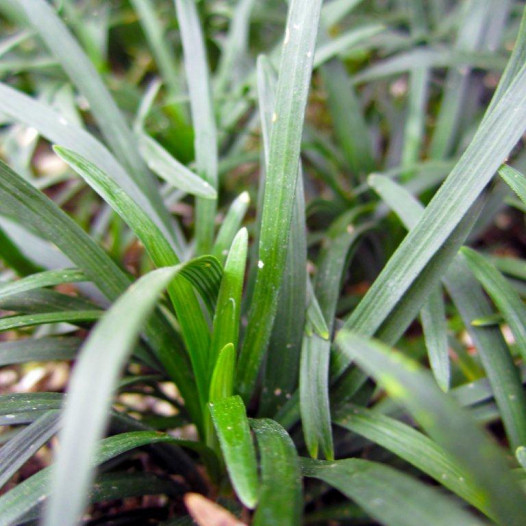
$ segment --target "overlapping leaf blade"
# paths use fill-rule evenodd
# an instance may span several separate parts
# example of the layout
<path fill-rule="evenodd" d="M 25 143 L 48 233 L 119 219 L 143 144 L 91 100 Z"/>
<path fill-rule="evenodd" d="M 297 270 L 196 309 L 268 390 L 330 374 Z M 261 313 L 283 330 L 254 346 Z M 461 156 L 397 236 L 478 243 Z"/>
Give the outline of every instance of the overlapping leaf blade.
<path fill-rule="evenodd" d="M 459 467 L 468 473 L 486 502 L 492 517 L 504 524 L 520 525 L 526 512 L 522 492 L 510 472 L 507 461 L 497 446 L 454 401 L 441 391 L 419 365 L 382 344 L 343 330 L 341 334 L 341 341 L 346 353 L 371 374 L 396 402 L 405 406 L 428 434 L 452 456 Z"/>

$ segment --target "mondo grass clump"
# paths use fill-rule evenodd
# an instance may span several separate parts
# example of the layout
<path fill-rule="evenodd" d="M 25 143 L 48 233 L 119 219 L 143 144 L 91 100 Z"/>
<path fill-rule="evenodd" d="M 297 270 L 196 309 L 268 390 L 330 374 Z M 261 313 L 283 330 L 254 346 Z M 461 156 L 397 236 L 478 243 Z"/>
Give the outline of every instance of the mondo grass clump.
<path fill-rule="evenodd" d="M 490 525 L 520 526 L 526 523 L 526 246 L 524 215 L 526 211 L 526 5 L 520 0 L 288 0 L 128 0 L 2 0 L 0 10 L 0 526 L 187 525 L 210 526 L 332 524 L 406 526 Z"/>

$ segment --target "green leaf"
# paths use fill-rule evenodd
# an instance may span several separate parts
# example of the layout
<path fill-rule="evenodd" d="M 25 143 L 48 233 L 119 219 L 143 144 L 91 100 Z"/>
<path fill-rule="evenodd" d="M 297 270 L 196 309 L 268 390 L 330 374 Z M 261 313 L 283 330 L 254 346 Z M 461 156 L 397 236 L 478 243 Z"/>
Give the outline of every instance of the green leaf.
<path fill-rule="evenodd" d="M 526 308 L 524 304 L 517 293 L 501 273 L 486 260 L 483 256 L 464 246 L 462 252 L 475 276 L 483 286 L 486 291 L 490 296 L 508 324 L 514 336 L 517 347 L 523 358 L 526 359 Z"/>
<path fill-rule="evenodd" d="M 54 286 L 64 283 L 70 283 L 86 281 L 89 280 L 82 271 L 77 269 L 64 269 L 60 270 L 54 270 L 37 273 L 27 277 L 13 282 L 0 284 L 0 300 L 11 295 L 19 294 L 19 293 L 43 287 Z"/>
<path fill-rule="evenodd" d="M 431 367 L 438 383 L 445 392 L 449 389 L 450 379 L 450 367 L 447 337 L 447 326 L 442 288 L 439 286 L 430 292 L 428 299 L 424 304 L 420 314 Z M 380 196 L 387 205 L 397 214 L 408 230 L 415 226 L 422 215 L 424 208 L 406 189 L 384 176 L 370 176 L 368 180 L 369 184 Z"/>
<path fill-rule="evenodd" d="M 423 306 L 420 314 L 431 367 L 438 384 L 444 392 L 449 390 L 451 373 L 450 369 L 449 354 L 449 349 L 447 337 L 447 322 L 442 287 L 437 287 L 430 293 L 429 298 Z"/>
<path fill-rule="evenodd" d="M 156 11 L 156 4 L 151 0 L 132 0 L 132 4 L 138 15 L 138 19 L 143 29 L 153 55 L 165 82 L 172 96 L 178 96 L 182 94 L 183 90 L 181 75 L 172 48 L 166 44 L 166 33 L 163 29 L 159 16 Z"/>
<path fill-rule="evenodd" d="M 19 276 L 23 276 L 37 272 L 41 270 L 39 266 L 24 254 L 10 238 L 2 228 L 0 228 L 0 258 L 5 262 L 7 266 L 15 271 Z"/>
<path fill-rule="evenodd" d="M 195 136 L 194 144 L 196 160 L 196 169 L 199 175 L 215 189 L 218 185 L 218 156 L 217 135 L 206 53 L 203 36 L 198 16 L 195 0 L 175 0 L 177 16 L 181 36 L 192 119 Z M 196 206 L 196 254 L 204 254 L 209 253 L 212 247 L 216 209 L 216 201 L 208 199 L 198 199 Z"/>
<path fill-rule="evenodd" d="M 392 452 L 413 465 L 462 498 L 485 513 L 489 512 L 483 495 L 473 483 L 466 471 L 461 469 L 449 453 L 426 436 L 408 425 L 374 411 L 369 410 L 353 405 L 348 405 L 338 410 L 334 416 L 334 422 L 348 430 L 361 435 Z"/>
<path fill-rule="evenodd" d="M 14 311 L 27 314 L 37 314 L 65 311 L 85 311 L 96 310 L 98 306 L 83 298 L 60 293 L 54 290 L 44 289 L 34 289 L 34 290 L 23 292 L 5 297 L 0 302 L 0 309 Z"/>
<path fill-rule="evenodd" d="M 55 244 L 79 268 L 93 281 L 108 298 L 112 300 L 118 297 L 130 284 L 129 278 L 122 272 L 108 255 L 68 216 L 49 199 L 24 180 L 0 161 L 0 212 L 13 217 L 24 226 L 31 229 L 35 228 L 47 239 Z M 195 384 L 188 372 L 188 364 L 183 355 L 177 348 L 177 339 L 165 320 L 156 314 L 147 324 L 146 333 L 167 373 L 173 378 L 186 401 L 187 407 L 195 422 L 200 422 L 201 411 L 196 394 Z"/>
<path fill-rule="evenodd" d="M 447 526 L 452 524 L 482 526 L 484 523 L 467 512 L 456 502 L 435 490 L 392 468 L 379 463 L 358 459 L 347 459 L 331 462 L 302 459 L 303 475 L 320 479 L 334 487 L 361 506 L 375 519 L 388 526 L 420 526 L 424 524 Z"/>
<path fill-rule="evenodd" d="M 248 192 L 242 192 L 231 204 L 223 220 L 217 235 L 215 243 L 212 250 L 212 254 L 224 263 L 230 247 L 235 236 L 239 230 L 250 203 L 250 197 Z"/>
<path fill-rule="evenodd" d="M 74 358 L 82 340 L 78 338 L 68 337 L 45 337 L 43 338 L 18 340 L 0 343 L 0 366 L 36 361 L 61 360 L 69 360 Z"/>
<path fill-rule="evenodd" d="M 526 511 L 526 505 L 522 496 L 522 492 L 513 479 L 505 457 L 496 445 L 453 400 L 440 390 L 418 364 L 378 342 L 374 342 L 346 331 L 341 331 L 341 344 L 347 354 L 370 373 L 396 402 L 407 408 L 415 419 L 433 439 L 451 455 L 460 469 L 466 471 L 479 489 L 493 517 L 499 522 L 512 526 L 521 524 Z"/>
<path fill-rule="evenodd" d="M 102 143 L 90 134 L 72 123 L 48 106 L 0 82 L 0 111 L 30 127 L 34 128 L 49 141 L 74 150 L 109 174 L 148 214 L 155 223 L 174 244 L 175 249 L 181 252 L 184 245 L 181 238 L 172 239 L 174 230 L 166 226 L 157 210 L 143 193 L 140 187 Z"/>
<path fill-rule="evenodd" d="M 509 186 L 517 195 L 526 206 L 526 177 L 521 173 L 515 169 L 507 165 L 503 165 L 499 171 L 499 174 Z"/>
<path fill-rule="evenodd" d="M 38 34 L 54 56 L 60 63 L 72 81 L 89 102 L 91 111 L 100 128 L 103 135 L 111 146 L 117 157 L 143 193 L 151 203 L 154 210 L 168 231 L 171 221 L 168 213 L 162 202 L 151 175 L 146 169 L 138 152 L 134 138 L 115 102 L 99 76 L 93 65 L 50 5 L 42 0 L 17 0 L 24 10 L 27 17 Z"/>
<path fill-rule="evenodd" d="M 92 332 L 80 351 L 78 360 L 68 388 L 68 400 L 63 413 L 63 429 L 59 435 L 61 446 L 55 465 L 52 486 L 52 497 L 47 508 L 44 524 L 75 525 L 87 501 L 88 490 L 93 477 L 92 460 L 108 420 L 112 393 L 116 387 L 120 373 L 137 340 L 143 324 L 153 310 L 160 294 L 183 268 L 183 266 L 156 270 L 144 276 L 131 287 L 114 303 Z M 75 464 L 74 473 L 69 467 Z"/>
<path fill-rule="evenodd" d="M 98 320 L 101 316 L 103 311 L 97 310 L 91 310 L 87 311 L 71 311 L 49 312 L 38 314 L 34 314 L 11 316 L 0 318 L 0 331 L 12 330 L 44 324 L 57 323 L 69 323 L 77 325 Z"/>
<path fill-rule="evenodd" d="M 232 396 L 234 392 L 236 353 L 233 343 L 228 343 L 219 351 L 213 372 L 210 384 L 210 391 L 209 398 L 210 402 L 214 402 Z"/>
<path fill-rule="evenodd" d="M 4 486 L 22 465 L 32 456 L 57 432 L 59 416 L 56 411 L 51 411 L 45 413 L 17 434 L 0 449 L 0 487 Z"/>
<path fill-rule="evenodd" d="M 239 498 L 244 505 L 250 508 L 254 508 L 258 501 L 259 481 L 258 482 L 256 455 L 244 404 L 239 396 L 233 396 L 208 404 L 219 440 L 231 482 Z"/>
<path fill-rule="evenodd" d="M 522 467 L 526 469 L 526 447 L 522 446 L 516 449 L 516 457 Z"/>
<path fill-rule="evenodd" d="M 305 334 L 303 341 L 300 368 L 300 410 L 305 441 L 310 455 L 315 459 L 318 455 L 318 449 L 320 445 L 326 458 L 332 460 L 334 456 L 329 403 L 329 366 L 331 341 L 320 338 L 317 334 Z"/>
<path fill-rule="evenodd" d="M 512 450 L 526 443 L 526 396 L 519 376 L 519 372 L 510 353 L 509 349 L 498 326 L 478 327 L 472 325 L 471 321 L 493 313 L 493 309 L 482 288 L 473 275 L 463 254 L 459 254 L 452 263 L 445 280 L 447 290 L 459 312 L 478 352 L 487 376 L 490 382 L 508 438 Z"/>
<path fill-rule="evenodd" d="M 526 120 L 526 67 L 524 65 L 504 95 L 483 121 L 469 147 L 427 207 L 419 222 L 404 239 L 366 295 L 345 323 L 347 329 L 359 330 L 361 334 L 368 335 L 374 334 L 442 245 L 469 210 L 500 165 L 523 134 Z"/>
<path fill-rule="evenodd" d="M 301 473 L 299 461 L 294 443 L 284 429 L 274 421 L 269 419 L 251 420 L 251 425 L 256 437 L 261 459 L 261 486 L 258 506 L 253 519 L 254 526 L 293 526 L 301 523 L 302 507 L 303 507 Z"/>
<path fill-rule="evenodd" d="M 333 320 L 333 318 L 327 318 L 323 313 L 310 281 L 310 279 L 307 280 L 308 298 L 307 313 L 306 315 L 307 321 L 305 325 L 305 333 L 310 336 L 314 333 L 324 340 L 329 340 L 331 335 L 331 331 L 325 319 Z"/>
<path fill-rule="evenodd" d="M 149 168 L 163 179 L 174 187 L 192 195 L 208 199 L 217 199 L 217 192 L 208 182 L 195 174 L 169 154 L 159 143 L 147 135 L 141 133 L 138 137 L 140 151 Z"/>
<path fill-rule="evenodd" d="M 276 313 L 278 296 L 287 254 L 288 235 L 294 205 L 304 114 L 310 82 L 313 56 L 322 1 L 292 0 L 288 17 L 278 83 L 269 151 L 261 227 L 258 270 L 245 339 L 243 345 L 238 366 L 239 381 L 238 389 L 245 399 L 249 398 L 253 390 L 259 367 L 265 353 Z"/>
<path fill-rule="evenodd" d="M 234 87 L 241 79 L 241 69 L 244 61 L 248 58 L 249 46 L 249 41 L 250 18 L 255 2 L 254 0 L 239 0 L 234 8 L 232 18 L 217 68 L 215 83 L 215 87 L 216 97 L 221 98 L 228 87 Z"/>
<path fill-rule="evenodd" d="M 14 425 L 27 423 L 31 423 L 43 414 L 49 411 L 58 410 L 62 406 L 63 395 L 59 393 L 17 393 L 8 395 L 0 395 L 0 425 Z"/>
<path fill-rule="evenodd" d="M 498 329 L 494 327 L 474 327 L 471 322 L 475 319 L 489 315 L 492 311 L 479 286 L 471 276 L 462 257 L 456 256 L 443 279 L 450 294 L 461 314 L 467 329 L 474 340 L 493 388 L 512 447 L 517 447 L 526 440 L 526 399 L 513 362 L 506 345 Z M 400 215 L 407 227 L 414 225 L 422 213 L 422 206 L 404 190 L 388 180 L 375 178 L 373 182 L 381 191 L 385 199 Z M 442 349 L 441 360 L 434 359 L 431 363 L 443 363 L 447 358 L 443 355 L 448 346 L 443 342 L 441 347 L 434 350 L 433 354 L 437 355 Z M 439 328 L 434 326 L 431 331 L 435 332 Z M 428 334 L 426 341 L 432 342 Z M 439 370 L 447 368 L 443 364 Z M 438 378 L 445 379 L 439 375 Z"/>
<path fill-rule="evenodd" d="M 96 190 L 128 224 L 141 240 L 157 267 L 175 265 L 179 263 L 179 259 L 168 241 L 144 211 L 119 186 L 97 167 L 74 152 L 60 147 L 55 147 L 55 151 L 64 160 Z M 199 304 L 191 287 L 185 279 L 178 277 L 172 281 L 168 288 L 168 293 L 174 306 L 189 353 L 199 390 L 201 403 L 204 407 L 208 394 L 208 387 L 207 382 L 208 376 L 209 330 Z"/>
<path fill-rule="evenodd" d="M 285 265 L 278 301 L 276 318 L 273 323 L 264 368 L 259 415 L 273 415 L 291 394 L 297 386 L 301 347 L 301 341 L 303 337 L 305 314 L 303 308 L 298 311 L 297 306 L 306 304 L 306 283 L 307 279 L 306 260 L 307 256 L 306 245 L 305 205 L 301 169 L 299 169 L 295 193 L 295 200 L 292 213 Z M 265 172 L 268 170 L 272 123 L 272 116 L 274 111 L 277 79 L 275 72 L 269 61 L 263 56 L 259 56 L 257 64 L 258 94 L 259 112 L 262 127 L 265 163 Z M 259 244 L 262 200 L 264 193 L 265 177 L 261 178 L 258 193 L 258 205 L 257 232 L 255 243 Z M 253 264 L 253 269 L 257 272 L 257 267 Z"/>
<path fill-rule="evenodd" d="M 244 228 L 238 232 L 233 241 L 225 265 L 218 297 L 217 307 L 214 314 L 211 343 L 210 364 L 210 371 L 215 366 L 215 362 L 219 352 L 225 345 L 232 343 L 237 352 L 242 294 L 248 247 L 248 231 Z"/>
<path fill-rule="evenodd" d="M 42 470 L 24 481 L 7 493 L 0 497 L 0 526 L 12 526 L 37 504 L 46 500 L 49 494 L 52 467 Z M 137 431 L 124 433 L 107 438 L 100 443 L 100 448 L 92 460 L 91 468 L 95 467 L 133 449 L 147 445 L 159 443 L 173 443 L 196 450 L 202 453 L 207 453 L 207 449 L 196 443 L 177 439 L 165 434 L 149 431 Z M 57 521 L 56 525 L 63 524 Z"/>

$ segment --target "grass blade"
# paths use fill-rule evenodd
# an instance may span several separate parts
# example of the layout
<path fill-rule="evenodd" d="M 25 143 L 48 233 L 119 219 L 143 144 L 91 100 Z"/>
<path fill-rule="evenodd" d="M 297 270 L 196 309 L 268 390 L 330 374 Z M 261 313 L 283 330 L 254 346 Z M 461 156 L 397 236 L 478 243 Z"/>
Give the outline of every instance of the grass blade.
<path fill-rule="evenodd" d="M 472 277 L 462 257 L 456 256 L 443 280 L 451 296 L 462 316 L 467 328 L 475 343 L 493 388 L 512 447 L 516 448 L 526 440 L 526 400 L 515 366 L 504 341 L 498 329 L 494 327 L 473 327 L 472 320 L 489 315 L 492 311 L 479 286 Z M 422 206 L 404 190 L 388 180 L 374 178 L 374 185 L 383 187 L 382 195 L 393 206 L 408 228 L 415 224 L 419 216 L 423 213 Z M 447 343 L 443 342 L 442 350 L 447 349 Z M 434 350 L 435 354 L 440 352 L 440 348 Z M 428 334 L 426 341 L 431 341 Z M 442 361 L 447 360 L 442 354 Z M 444 338 L 444 334 L 436 336 Z M 438 329 L 434 326 L 433 331 Z"/>
<path fill-rule="evenodd" d="M 239 230 L 250 203 L 250 197 L 248 192 L 243 192 L 233 201 L 222 223 L 217 235 L 215 243 L 212 250 L 212 254 L 220 261 L 224 263 L 230 247 L 235 236 Z"/>
<path fill-rule="evenodd" d="M 302 490 L 300 464 L 294 444 L 289 436 L 281 426 L 272 420 L 268 419 L 251 420 L 251 427 L 255 433 L 261 458 L 261 486 L 259 502 L 253 521 L 254 526 L 293 526 L 301 523 L 302 507 Z"/>
<path fill-rule="evenodd" d="M 420 526 L 424 524 L 447 526 L 454 524 L 481 526 L 485 524 L 462 509 L 459 504 L 433 489 L 394 469 L 379 463 L 358 459 L 346 459 L 333 462 L 316 461 L 301 459 L 304 476 L 319 478 L 337 489 L 356 502 L 374 518 L 387 526 Z M 400 502 L 405 503 L 401 508 Z"/>
<path fill-rule="evenodd" d="M 249 398 L 253 390 L 259 367 L 265 353 L 276 313 L 279 288 L 286 259 L 288 235 L 294 204 L 304 114 L 310 82 L 313 56 L 322 1 L 293 0 L 289 11 L 279 76 L 269 152 L 269 160 L 262 216 L 258 270 L 245 338 L 240 356 L 238 389 L 245 399 Z"/>
<path fill-rule="evenodd" d="M 54 323 L 69 323 L 77 325 L 87 322 L 95 321 L 99 319 L 102 313 L 100 310 L 91 310 L 87 311 L 68 311 L 52 312 L 36 314 L 9 316 L 0 319 L 0 332 L 10 330 L 12 330 L 39 325 Z"/>
<path fill-rule="evenodd" d="M 420 313 L 423 330 L 431 368 L 438 384 L 443 391 L 448 391 L 450 386 L 450 379 L 451 375 L 447 334 L 447 322 L 442 287 L 439 286 L 432 290 L 427 301 L 423 306 Z"/>
<path fill-rule="evenodd" d="M 329 366 L 331 341 L 320 338 L 317 334 L 305 334 L 303 341 L 300 366 L 300 409 L 303 431 L 308 451 L 313 458 L 317 458 L 320 445 L 326 458 L 332 461 L 334 457 L 329 400 Z"/>
<path fill-rule="evenodd" d="M 55 434 L 58 429 L 58 420 L 59 416 L 57 412 L 47 412 L 21 431 L 0 449 L 0 487 L 3 487 L 22 465 L 33 455 Z"/>
<path fill-rule="evenodd" d="M 0 161 L 0 212 L 14 218 L 23 225 L 31 229 L 36 228 L 47 239 L 52 242 L 70 258 L 72 262 L 90 278 L 109 299 L 116 299 L 130 284 L 130 280 L 104 251 L 65 213 L 61 210 L 49 199 L 24 180 Z M 183 354 L 174 347 L 176 343 L 173 332 L 162 318 L 156 315 L 147 325 L 146 332 L 149 341 L 153 346 L 166 371 L 174 380 L 186 401 L 188 410 L 194 417 L 194 421 L 199 422 L 201 412 L 193 380 L 188 374 L 188 366 Z"/>
<path fill-rule="evenodd" d="M 364 298 L 346 322 L 345 327 L 349 329 L 353 328 L 365 335 L 373 335 L 423 269 L 468 211 L 500 165 L 523 133 L 526 120 L 526 66 L 524 66 L 492 112 L 485 118 L 471 144 L 426 209 L 421 219 L 405 238 L 391 258 Z"/>
<path fill-rule="evenodd" d="M 74 358 L 79 347 L 82 341 L 78 338 L 66 337 L 49 337 L 45 338 L 18 340 L 0 343 L 0 366 L 36 361 L 61 360 L 70 360 Z"/>
<path fill-rule="evenodd" d="M 215 402 L 233 395 L 234 391 L 235 375 L 236 353 L 234 345 L 228 342 L 219 352 L 215 364 L 210 384 L 210 393 L 209 398 L 210 402 Z"/>
<path fill-rule="evenodd" d="M 486 327 L 476 327 L 471 324 L 472 320 L 487 316 L 494 312 L 482 288 L 472 274 L 464 256 L 460 255 L 453 261 L 445 281 L 448 292 L 460 313 L 468 331 L 479 353 L 486 374 L 490 382 L 511 447 L 514 449 L 526 443 L 526 398 L 517 367 L 515 366 L 512 356 L 499 328 L 494 326 Z"/>
<path fill-rule="evenodd" d="M 238 497 L 245 506 L 253 508 L 257 505 L 259 485 L 255 450 L 251 435 L 245 407 L 240 397 L 233 396 L 209 404 L 211 414 L 225 460 L 230 479 Z"/>
<path fill-rule="evenodd" d="M 4 495 L 0 497 L 0 526 L 11 526 L 18 523 L 21 518 L 37 504 L 42 502 L 48 497 L 52 472 L 52 467 L 40 471 L 20 484 Z M 123 433 L 104 439 L 100 444 L 99 449 L 92 460 L 91 469 L 133 449 L 147 445 L 158 443 L 172 443 L 195 449 L 203 455 L 207 454 L 208 450 L 196 443 L 176 439 L 169 435 L 151 431 L 137 431 L 133 432 Z"/>
<path fill-rule="evenodd" d="M 513 479 L 506 460 L 502 453 L 496 445 L 471 419 L 459 406 L 436 386 L 418 364 L 378 342 L 374 342 L 346 331 L 342 331 L 342 343 L 346 353 L 371 374 L 396 402 L 406 407 L 428 434 L 452 456 L 459 467 L 467 472 L 484 496 L 492 515 L 497 521 L 510 526 L 521 524 L 526 510 L 526 505 L 521 497 L 522 492 Z"/>
<path fill-rule="evenodd" d="M 429 297 L 423 306 L 420 313 L 430 364 L 438 384 L 445 391 L 449 390 L 450 380 L 450 367 L 447 337 L 447 324 L 445 314 L 445 307 L 442 292 L 442 288 L 439 286 L 429 293 Z M 423 212 L 423 206 L 405 189 L 386 177 L 380 176 L 371 176 L 368 183 L 380 196 L 388 206 L 396 212 L 408 229 L 412 228 L 419 220 Z"/>
<path fill-rule="evenodd" d="M 115 388 L 121 371 L 138 338 L 142 325 L 153 310 L 160 294 L 182 267 L 161 269 L 149 273 L 136 282 L 125 294 L 114 303 L 93 331 L 81 350 L 68 390 L 68 400 L 63 413 L 63 429 L 60 434 L 61 448 L 56 461 L 52 485 L 52 495 L 44 520 L 44 525 L 76 525 L 87 500 L 88 489 L 93 478 L 92 460 L 108 419 L 112 392 Z M 75 464 L 75 471 L 71 472 L 70 466 Z"/>
<path fill-rule="evenodd" d="M 464 246 L 462 252 L 469 266 L 476 277 L 490 296 L 497 307 L 504 317 L 514 336 L 517 347 L 523 358 L 526 359 L 526 308 L 524 304 L 517 293 L 500 272 L 491 265 L 483 256 L 472 250 Z"/>
<path fill-rule="evenodd" d="M 503 165 L 499 171 L 499 174 L 509 186 L 517 195 L 526 206 L 526 177 L 521 173 L 515 169 L 507 165 Z"/>
<path fill-rule="evenodd" d="M 302 175 L 300 169 L 296 186 L 294 207 L 292 213 L 285 266 L 278 301 L 277 312 L 272 328 L 264 368 L 259 414 L 272 416 L 291 394 L 297 386 L 298 372 L 305 317 L 304 309 L 297 310 L 297 306 L 306 305 L 306 239 L 305 208 Z M 277 78 L 274 70 L 265 56 L 259 56 L 257 66 L 259 112 L 263 137 L 265 164 L 265 171 L 268 170 L 272 120 L 275 104 Z M 259 190 L 256 247 L 260 239 L 261 208 L 266 176 L 262 176 Z"/>
<path fill-rule="evenodd" d="M 0 300 L 13 295 L 43 287 L 54 286 L 64 283 L 70 283 L 86 281 L 89 280 L 82 271 L 77 269 L 65 269 L 61 270 L 44 271 L 10 283 L 0 284 Z"/>
<path fill-rule="evenodd" d="M 219 292 L 217 307 L 214 316 L 211 342 L 210 365 L 210 371 L 214 368 L 217 357 L 224 346 L 231 343 L 237 351 L 238 345 L 240 315 L 241 311 L 241 301 L 248 246 L 248 232 L 244 227 L 238 233 L 234 239 L 226 262 Z"/>
<path fill-rule="evenodd" d="M 55 151 L 66 162 L 94 188 L 127 223 L 137 235 L 148 251 L 153 261 L 158 267 L 169 266 L 178 264 L 179 260 L 168 241 L 143 210 L 112 180 L 104 173 L 94 165 L 74 152 L 60 147 L 55 147 Z M 189 283 L 181 277 L 177 277 L 169 285 L 168 292 L 181 326 L 183 337 L 187 346 L 198 386 L 202 407 L 206 403 L 208 394 L 209 330 L 196 297 Z"/>
<path fill-rule="evenodd" d="M 473 483 L 466 472 L 458 467 L 454 459 L 438 445 L 426 436 L 408 425 L 374 411 L 369 410 L 356 406 L 346 406 L 335 413 L 334 422 L 348 430 L 359 434 L 392 452 L 413 465 L 462 498 L 485 513 L 489 512 L 483 495 Z"/>
<path fill-rule="evenodd" d="M 205 46 L 196 6 L 195 0 L 175 0 L 177 15 L 183 48 L 185 70 L 188 84 L 192 119 L 195 136 L 194 142 L 197 173 L 215 189 L 218 184 L 217 178 L 218 166 L 217 135 Z M 212 247 L 216 209 L 216 201 L 198 199 L 196 209 L 196 250 L 197 254 L 209 253 Z"/>
<path fill-rule="evenodd" d="M 64 396 L 60 393 L 16 393 L 8 395 L 0 395 L 0 425 L 14 425 L 27 423 L 31 423 L 44 413 L 60 409 Z"/>
<path fill-rule="evenodd" d="M 150 216 L 167 237 L 171 240 L 173 229 L 167 227 L 161 218 L 157 209 L 144 194 L 141 188 L 109 151 L 90 134 L 81 128 L 75 126 L 51 108 L 41 103 L 4 84 L 0 83 L 0 111 L 23 123 L 27 126 L 35 128 L 43 136 L 52 142 L 73 149 L 111 175 L 113 179 L 129 193 L 132 197 Z M 174 246 L 179 253 L 183 252 L 181 240 L 173 240 Z"/>
<path fill-rule="evenodd" d="M 138 153 L 134 138 L 124 118 L 91 62 L 49 4 L 42 0 L 17 0 L 24 10 L 27 17 L 55 58 L 61 62 L 62 66 L 72 81 L 89 102 L 91 111 L 99 126 L 102 133 L 120 161 L 148 199 L 166 227 L 171 224 L 170 218 L 157 190 L 152 177 L 146 169 Z"/>
<path fill-rule="evenodd" d="M 159 143 L 150 137 L 144 134 L 139 134 L 138 139 L 140 152 L 150 169 L 171 185 L 189 194 L 208 199 L 217 199 L 217 192 L 208 182 L 195 174 L 169 154 Z"/>

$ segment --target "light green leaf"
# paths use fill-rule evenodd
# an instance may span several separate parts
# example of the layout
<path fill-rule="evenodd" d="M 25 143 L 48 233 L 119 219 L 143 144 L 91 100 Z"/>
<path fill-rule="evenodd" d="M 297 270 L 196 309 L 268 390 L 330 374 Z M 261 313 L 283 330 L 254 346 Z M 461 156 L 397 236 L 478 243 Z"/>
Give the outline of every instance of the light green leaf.
<path fill-rule="evenodd" d="M 347 459 L 330 462 L 301 459 L 304 476 L 318 478 L 334 487 L 365 509 L 371 517 L 388 526 L 419 526 L 426 524 L 437 526 L 448 526 L 452 524 L 476 526 L 482 526 L 484 523 L 467 512 L 456 502 L 430 487 L 425 485 L 405 474 L 383 464 L 359 459 Z"/>
<path fill-rule="evenodd" d="M 34 421 L 33 423 L 22 430 L 0 449 L 0 487 L 4 486 L 8 481 L 28 459 L 32 456 L 58 431 L 59 412 L 53 411 L 45 413 Z"/>
<path fill-rule="evenodd" d="M 136 342 L 145 321 L 153 310 L 160 294 L 183 266 L 156 270 L 142 277 L 115 302 L 92 332 L 80 351 L 76 366 L 68 387 L 68 399 L 62 416 L 63 428 L 60 434 L 61 447 L 57 456 L 52 483 L 52 497 L 47 508 L 44 525 L 75 525 L 87 501 L 88 490 L 93 478 L 92 461 L 108 420 L 112 393 L 116 386 L 122 369 Z M 74 473 L 69 467 L 75 464 Z"/>
<path fill-rule="evenodd" d="M 238 233 L 234 239 L 225 265 L 218 297 L 217 307 L 214 314 L 211 342 L 210 363 L 210 371 L 214 368 L 219 353 L 227 344 L 232 343 L 237 353 L 238 343 L 242 293 L 248 247 L 248 232 L 244 227 Z"/>
<path fill-rule="evenodd" d="M 179 263 L 178 257 L 165 237 L 148 216 L 119 186 L 97 167 L 74 152 L 57 146 L 54 150 L 104 198 L 127 223 L 137 235 L 148 251 L 154 263 L 159 267 L 175 265 Z M 209 330 L 194 292 L 188 282 L 183 277 L 178 277 L 169 284 L 168 292 L 181 325 L 182 334 L 188 349 L 199 390 L 202 405 L 207 402 L 208 390 L 207 382 L 208 374 Z"/>
<path fill-rule="evenodd" d="M 334 416 L 334 422 L 348 430 L 359 434 L 392 452 L 413 465 L 459 496 L 485 513 L 489 511 L 483 495 L 473 483 L 466 472 L 460 468 L 450 454 L 426 436 L 408 425 L 374 411 L 352 405 L 348 405 L 339 409 Z"/>
<path fill-rule="evenodd" d="M 176 9 L 183 49 L 185 70 L 187 79 L 191 113 L 195 136 L 194 144 L 196 160 L 196 169 L 199 175 L 214 188 L 217 188 L 218 156 L 217 135 L 205 45 L 196 5 L 195 0 L 175 0 Z M 208 199 L 198 199 L 196 206 L 196 254 L 204 254 L 209 253 L 212 247 L 216 209 L 216 201 Z"/>
<path fill-rule="evenodd" d="M 82 341 L 81 339 L 70 337 L 45 337 L 43 338 L 18 340 L 0 343 L 0 366 L 34 361 L 63 360 L 70 360 L 74 357 Z"/>
<path fill-rule="evenodd" d="M 492 517 L 504 524 L 512 526 L 521 524 L 526 511 L 526 507 L 521 490 L 513 479 L 505 457 L 496 445 L 453 400 L 440 390 L 418 364 L 378 342 L 366 339 L 346 331 L 341 331 L 341 344 L 345 352 L 378 381 L 378 382 L 396 402 L 409 410 L 414 418 L 435 441 L 452 457 L 459 468 L 469 474 L 487 505 Z"/>
<path fill-rule="evenodd" d="M 284 47 L 280 69 L 270 142 L 261 227 L 258 270 L 245 339 L 243 345 L 238 366 L 238 390 L 247 400 L 251 395 L 260 365 L 266 350 L 276 312 L 280 286 L 287 253 L 288 234 L 294 205 L 304 114 L 310 82 L 312 65 L 321 5 L 320 0 L 293 0 L 290 7 L 285 34 Z"/>
<path fill-rule="evenodd" d="M 80 270 L 76 269 L 64 269 L 62 270 L 54 270 L 33 274 L 25 278 L 13 282 L 0 284 L 0 300 L 9 296 L 43 287 L 54 286 L 64 283 L 70 283 L 86 281 L 88 280 L 87 276 Z"/>
<path fill-rule="evenodd" d="M 213 372 L 210 384 L 210 393 L 209 398 L 210 402 L 214 402 L 232 396 L 234 392 L 236 353 L 233 343 L 228 343 L 219 351 Z"/>
<path fill-rule="evenodd" d="M 256 455 L 244 404 L 239 396 L 233 396 L 208 404 L 219 440 L 231 482 L 239 498 L 244 505 L 250 508 L 254 508 L 258 501 L 259 481 L 258 482 Z"/>
<path fill-rule="evenodd" d="M 219 230 L 211 253 L 223 263 L 224 263 L 230 247 L 235 236 L 239 230 L 250 203 L 250 197 L 248 192 L 242 192 L 231 204 L 223 220 Z"/>
<path fill-rule="evenodd" d="M 253 526 L 294 526 L 301 523 L 301 519 L 303 503 L 302 498 L 302 486 L 300 466 L 295 446 L 288 434 L 279 424 L 269 419 L 251 420 L 251 425 L 256 437 L 261 458 L 261 486 L 259 502 L 253 521 Z"/>
<path fill-rule="evenodd" d="M 50 312 L 35 314 L 8 316 L 0 319 L 0 331 L 12 330 L 44 324 L 57 323 L 69 323 L 77 325 L 98 320 L 101 316 L 103 311 L 98 310 L 80 311 L 70 311 Z"/>
<path fill-rule="evenodd" d="M 503 165 L 499 171 L 499 174 L 510 187 L 517 195 L 526 206 L 526 177 L 521 173 L 515 169 L 507 165 Z"/>
<path fill-rule="evenodd" d="M 176 188 L 193 195 L 207 199 L 217 199 L 217 192 L 208 182 L 195 174 L 169 154 L 157 141 L 145 134 L 140 133 L 138 137 L 140 152 L 150 169 L 167 182 Z"/>
<path fill-rule="evenodd" d="M 475 276 L 483 286 L 486 291 L 490 296 L 508 324 L 514 336 L 517 347 L 524 360 L 526 359 L 526 308 L 524 304 L 517 293 L 501 273 L 486 260 L 483 256 L 464 246 L 462 252 Z"/>
<path fill-rule="evenodd" d="M 12 526 L 36 505 L 45 501 L 49 494 L 52 467 L 42 470 L 24 481 L 7 493 L 0 497 L 0 526 Z M 133 449 L 146 445 L 161 443 L 171 443 L 197 450 L 204 455 L 210 454 L 209 450 L 197 443 L 177 439 L 165 434 L 149 431 L 137 431 L 133 432 L 123 433 L 105 439 L 100 444 L 100 448 L 92 460 L 91 469 Z"/>

